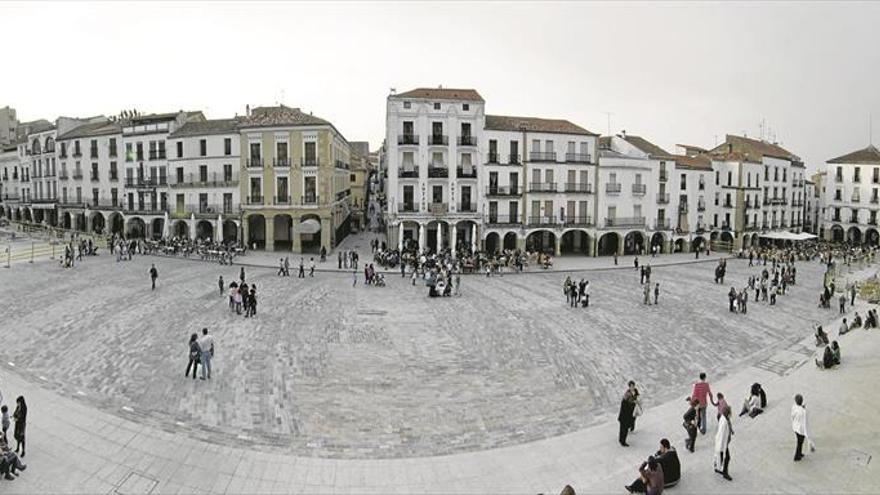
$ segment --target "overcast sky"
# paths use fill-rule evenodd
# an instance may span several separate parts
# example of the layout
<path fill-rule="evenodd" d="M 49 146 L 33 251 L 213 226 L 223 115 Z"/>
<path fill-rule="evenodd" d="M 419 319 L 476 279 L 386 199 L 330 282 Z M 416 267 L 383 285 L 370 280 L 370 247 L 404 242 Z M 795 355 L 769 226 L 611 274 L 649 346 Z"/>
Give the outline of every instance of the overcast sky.
<path fill-rule="evenodd" d="M 15 106 L 22 120 L 117 113 L 120 109 L 137 107 L 142 113 L 202 109 L 210 119 L 244 113 L 245 104 L 264 105 L 282 101 L 332 121 L 349 140 L 368 140 L 375 149 L 384 137 L 385 99 L 391 87 L 401 91 L 421 86 L 470 87 L 483 95 L 488 113 L 565 118 L 603 135 L 610 130 L 639 134 L 672 151 L 675 142 L 711 146 L 731 132 L 760 138 L 762 120 L 776 139 L 815 168 L 826 160 L 869 144 L 869 113 L 876 121 L 875 137 L 880 129 L 880 3 L 781 2 L 777 3 L 551 3 L 547 2 L 485 3 L 191 3 L 5 3 L 0 3 L 0 27 L 5 41 L 0 84 L 0 105 Z"/>

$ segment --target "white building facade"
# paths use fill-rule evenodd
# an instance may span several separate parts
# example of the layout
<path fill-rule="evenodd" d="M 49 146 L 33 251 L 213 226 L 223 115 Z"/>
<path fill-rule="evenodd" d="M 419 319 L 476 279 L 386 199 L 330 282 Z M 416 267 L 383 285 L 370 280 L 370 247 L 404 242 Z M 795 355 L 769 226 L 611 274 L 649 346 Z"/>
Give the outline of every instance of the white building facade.
<path fill-rule="evenodd" d="M 826 164 L 823 188 L 825 192 L 825 213 L 822 219 L 824 239 L 835 242 L 845 242 L 855 245 L 866 244 L 876 246 L 880 243 L 878 232 L 878 210 L 880 210 L 880 151 L 872 145 L 866 148 L 829 160 Z"/>

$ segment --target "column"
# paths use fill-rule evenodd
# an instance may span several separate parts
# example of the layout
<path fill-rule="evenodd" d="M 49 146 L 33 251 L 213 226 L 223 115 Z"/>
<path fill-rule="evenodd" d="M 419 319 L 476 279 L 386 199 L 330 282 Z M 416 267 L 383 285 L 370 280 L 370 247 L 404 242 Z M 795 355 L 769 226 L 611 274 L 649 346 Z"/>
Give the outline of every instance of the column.
<path fill-rule="evenodd" d="M 329 254 L 330 250 L 331 252 L 332 234 L 334 229 L 332 217 L 328 218 L 321 218 L 321 246 L 325 248 Z"/>
<path fill-rule="evenodd" d="M 218 218 L 214 226 L 214 231 L 213 240 L 216 242 L 222 242 L 222 226 L 223 224 L 222 215 L 218 215 Z"/>
<path fill-rule="evenodd" d="M 437 222 L 437 228 L 436 249 L 437 254 L 441 251 L 442 247 L 442 230 L 443 224 L 439 222 Z"/>
<path fill-rule="evenodd" d="M 472 252 L 476 252 L 478 249 L 479 244 L 478 246 L 477 227 L 475 223 L 472 227 L 472 233 L 471 242 Z M 503 240 L 502 238 L 502 242 L 503 244 Z"/>
<path fill-rule="evenodd" d="M 265 251 L 274 251 L 274 216 L 265 216 L 265 226 L 264 230 L 265 234 Z"/>
<path fill-rule="evenodd" d="M 623 256 L 625 251 L 625 237 L 621 235 L 617 234 L 618 244 L 617 248 L 618 256 Z"/>
<path fill-rule="evenodd" d="M 591 236 L 588 241 L 588 256 L 594 257 L 597 256 L 597 248 L 598 238 L 595 236 Z"/>
<path fill-rule="evenodd" d="M 425 225 L 421 223 L 419 225 L 418 243 L 419 247 L 419 252 L 423 251 L 425 248 Z"/>
<path fill-rule="evenodd" d="M 249 229 L 249 217 L 243 217 L 241 227 L 242 237 L 240 240 L 241 244 L 245 246 L 250 250 L 251 244 L 250 246 Z"/>
<path fill-rule="evenodd" d="M 290 235 L 291 245 L 291 251 L 293 252 L 297 252 L 295 246 L 296 241 L 295 240 L 296 236 L 295 227 L 296 220 L 292 218 L 291 223 L 289 237 Z"/>
<path fill-rule="evenodd" d="M 555 243 L 555 256 L 558 256 L 557 257 L 561 255 L 561 237 L 557 235 L 554 235 Z"/>
<path fill-rule="evenodd" d="M 301 223 L 301 219 L 295 216 L 292 220 L 292 228 L 293 232 L 292 243 L 292 251 L 295 253 L 302 253 L 302 243 L 301 234 L 297 233 L 296 229 L 299 225 Z"/>
<path fill-rule="evenodd" d="M 525 238 L 524 238 L 517 236 L 516 241 L 516 246 L 520 251 L 524 251 L 525 247 Z"/>
<path fill-rule="evenodd" d="M 189 232 L 191 240 L 194 241 L 196 240 L 196 223 L 194 213 L 193 213 L 189 222 Z"/>
<path fill-rule="evenodd" d="M 398 251 L 403 251 L 404 243 L 404 223 L 400 221 L 398 228 Z"/>
<path fill-rule="evenodd" d="M 457 233 L 457 229 L 456 224 L 452 224 L 450 228 L 451 228 L 451 242 L 452 254 L 453 258 L 456 258 Z"/>

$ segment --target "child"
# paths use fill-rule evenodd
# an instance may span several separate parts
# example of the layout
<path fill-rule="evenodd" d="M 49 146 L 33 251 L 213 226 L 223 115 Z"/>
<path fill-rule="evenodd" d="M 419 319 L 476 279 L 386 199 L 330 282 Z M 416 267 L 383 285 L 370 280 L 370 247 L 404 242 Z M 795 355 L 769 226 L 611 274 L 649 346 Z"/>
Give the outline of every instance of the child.
<path fill-rule="evenodd" d="M 3 405 L 0 409 L 0 414 L 2 414 L 2 419 L 0 419 L 0 422 L 2 422 L 2 434 L 5 441 L 7 438 L 7 431 L 10 425 L 10 420 L 7 406 Z"/>

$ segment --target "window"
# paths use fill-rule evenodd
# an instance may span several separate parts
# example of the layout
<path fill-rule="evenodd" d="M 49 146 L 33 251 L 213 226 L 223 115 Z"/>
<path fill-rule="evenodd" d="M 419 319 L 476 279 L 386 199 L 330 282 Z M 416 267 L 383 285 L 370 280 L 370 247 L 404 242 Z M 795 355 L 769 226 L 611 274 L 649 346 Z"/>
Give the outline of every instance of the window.
<path fill-rule="evenodd" d="M 286 165 L 289 163 L 288 158 L 288 142 L 276 142 L 276 159 L 280 165 Z"/>
<path fill-rule="evenodd" d="M 207 143 L 206 139 L 202 139 L 199 141 L 200 151 L 200 156 L 207 156 Z"/>
<path fill-rule="evenodd" d="M 116 138 L 110 138 L 109 141 L 109 156 L 112 157 L 116 157 L 117 155 L 117 143 Z"/>
<path fill-rule="evenodd" d="M 720 173 L 719 171 L 715 171 L 715 183 L 716 185 L 720 185 Z"/>
<path fill-rule="evenodd" d="M 276 180 L 276 192 L 277 196 L 276 203 L 285 203 L 289 202 L 288 177 L 278 177 Z"/>
<path fill-rule="evenodd" d="M 161 159 L 165 159 L 166 157 L 166 153 L 165 142 L 164 140 L 158 142 L 158 158 Z"/>
<path fill-rule="evenodd" d="M 435 102 L 433 105 L 434 110 L 441 110 L 441 104 Z"/>
<path fill-rule="evenodd" d="M 258 162 L 261 160 L 261 148 L 260 143 L 250 143 L 250 160 Z"/>
<path fill-rule="evenodd" d="M 403 197 L 404 209 L 410 211 L 414 211 L 414 186 L 410 185 L 405 185 L 403 188 Z"/>
<path fill-rule="evenodd" d="M 727 185 L 730 186 L 732 185 L 732 172 L 730 171 L 728 171 L 727 178 Z"/>
<path fill-rule="evenodd" d="M 136 157 L 137 161 L 143 161 L 144 159 L 144 155 L 143 144 L 142 142 L 138 142 L 137 144 L 136 142 Z"/>
<path fill-rule="evenodd" d="M 232 153 L 232 139 L 230 138 L 224 138 L 224 154 L 227 155 L 231 155 Z"/>
<path fill-rule="evenodd" d="M 443 185 L 433 185 L 432 188 L 432 203 L 443 203 Z"/>
<path fill-rule="evenodd" d="M 126 152 L 126 156 L 125 158 L 127 162 L 129 162 L 133 161 L 133 158 L 132 143 L 127 143 L 125 144 Z"/>
<path fill-rule="evenodd" d="M 686 174 L 680 174 L 680 190 L 685 191 L 687 188 L 687 179 Z"/>
<path fill-rule="evenodd" d="M 90 158 L 94 158 L 92 159 L 98 158 L 98 147 L 97 140 L 93 138 L 90 142 Z"/>
<path fill-rule="evenodd" d="M 176 170 L 176 184 L 180 184 L 184 183 L 184 168 L 182 167 L 177 167 Z"/>
<path fill-rule="evenodd" d="M 306 164 L 315 165 L 317 164 L 316 147 L 316 142 L 305 142 L 304 145 L 304 152 Z"/>
<path fill-rule="evenodd" d="M 465 103 L 462 106 L 463 111 L 469 111 L 469 104 Z"/>
<path fill-rule="evenodd" d="M 208 180 L 207 165 L 200 165 L 199 168 L 199 174 L 200 182 L 204 183 L 209 181 Z"/>
<path fill-rule="evenodd" d="M 471 124 L 469 123 L 461 123 L 461 136 L 464 137 L 470 137 L 471 135 Z"/>
<path fill-rule="evenodd" d="M 403 108 L 406 109 L 410 109 L 411 107 L 411 102 L 407 101 L 404 101 L 403 104 Z"/>
<path fill-rule="evenodd" d="M 352 183 L 356 183 L 356 175 L 354 174 L 350 174 L 350 182 Z"/>
<path fill-rule="evenodd" d="M 176 157 L 178 158 L 182 158 L 183 156 L 183 142 L 179 140 L 176 144 Z"/>
<path fill-rule="evenodd" d="M 443 153 L 441 152 L 433 152 L 432 155 L 431 166 L 437 168 L 442 167 L 444 166 L 443 159 Z"/>
<path fill-rule="evenodd" d="M 228 182 L 232 181 L 232 165 L 230 164 L 225 164 L 223 165 L 224 169 L 224 182 Z"/>

